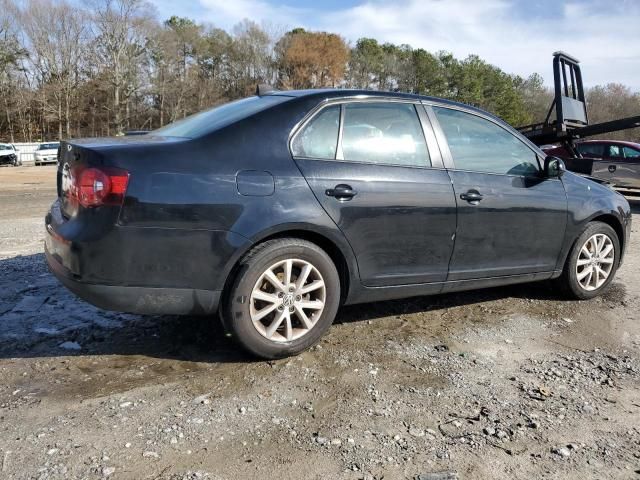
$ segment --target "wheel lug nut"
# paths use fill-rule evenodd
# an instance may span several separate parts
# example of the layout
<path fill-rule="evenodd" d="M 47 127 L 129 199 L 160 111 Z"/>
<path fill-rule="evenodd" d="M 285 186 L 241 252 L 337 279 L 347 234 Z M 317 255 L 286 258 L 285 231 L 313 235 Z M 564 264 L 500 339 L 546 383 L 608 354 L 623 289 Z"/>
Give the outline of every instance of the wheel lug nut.
<path fill-rule="evenodd" d="M 283 292 L 279 292 L 277 296 L 279 297 L 277 298 L 283 298 L 284 294 Z"/>
<path fill-rule="evenodd" d="M 296 297 L 296 301 L 300 301 L 302 297 L 300 296 L 302 295 L 297 295 Z"/>
<path fill-rule="evenodd" d="M 280 311 L 282 311 L 284 307 L 281 305 L 276 308 Z"/>
<path fill-rule="evenodd" d="M 292 305 L 290 308 L 289 306 L 289 312 L 292 313 L 296 310 L 295 309 Z"/>
<path fill-rule="evenodd" d="M 295 291 L 295 287 L 291 286 L 290 288 L 289 286 L 289 292 L 293 292 Z"/>

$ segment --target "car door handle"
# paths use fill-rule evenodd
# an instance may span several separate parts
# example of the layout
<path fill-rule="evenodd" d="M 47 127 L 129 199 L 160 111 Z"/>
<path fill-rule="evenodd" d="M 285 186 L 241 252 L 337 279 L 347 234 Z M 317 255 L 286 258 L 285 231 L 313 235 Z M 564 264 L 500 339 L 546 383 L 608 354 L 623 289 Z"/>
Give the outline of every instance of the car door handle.
<path fill-rule="evenodd" d="M 357 192 L 353 190 L 351 186 L 344 184 L 340 184 L 331 189 L 327 189 L 324 193 L 328 196 L 334 197 L 339 200 L 343 201 L 347 201 L 352 199 L 353 197 L 357 195 Z"/>
<path fill-rule="evenodd" d="M 460 195 L 461 199 L 471 203 L 476 204 L 483 199 L 483 195 L 478 192 L 475 190 L 469 190 L 469 191 Z"/>
<path fill-rule="evenodd" d="M 615 172 L 617 167 L 615 166 L 617 165 L 609 165 L 608 170 L 611 173 Z"/>

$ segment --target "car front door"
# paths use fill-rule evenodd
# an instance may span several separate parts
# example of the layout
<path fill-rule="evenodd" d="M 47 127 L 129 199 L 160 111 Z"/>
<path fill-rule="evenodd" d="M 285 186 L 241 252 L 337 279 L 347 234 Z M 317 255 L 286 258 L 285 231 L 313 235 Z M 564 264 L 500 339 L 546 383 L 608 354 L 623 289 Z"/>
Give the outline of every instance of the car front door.
<path fill-rule="evenodd" d="M 458 218 L 454 250 L 451 261 L 448 279 L 453 281 L 526 274 L 554 272 L 564 239 L 567 217 L 567 200 L 562 180 L 542 177 L 537 153 L 514 133 L 489 117 L 471 111 L 443 106 L 427 106 L 452 181 L 458 206 Z"/>
<path fill-rule="evenodd" d="M 605 181 L 610 182 L 612 178 L 612 173 L 609 169 L 609 163 L 604 160 L 604 156 L 605 144 L 594 142 L 578 143 L 576 147 L 582 158 L 591 160 L 592 164 L 590 170 L 586 172 L 579 171 L 578 173 L 584 173 L 591 176 Z"/>
<path fill-rule="evenodd" d="M 386 286 L 442 282 L 446 279 L 456 225 L 456 204 L 450 179 L 443 166 L 434 135 L 422 106 L 409 102 L 361 99 L 326 105 L 313 115 L 292 137 L 291 150 L 296 162 L 320 203 L 347 238 L 356 256 L 361 280 L 365 286 Z"/>
<path fill-rule="evenodd" d="M 623 152 L 623 147 L 617 144 L 605 143 L 604 146 L 603 161 L 600 169 L 603 175 L 607 174 L 603 171 L 606 169 L 610 176 L 608 181 L 609 181 L 614 185 L 620 185 L 620 181 L 625 177 L 626 171 Z"/>

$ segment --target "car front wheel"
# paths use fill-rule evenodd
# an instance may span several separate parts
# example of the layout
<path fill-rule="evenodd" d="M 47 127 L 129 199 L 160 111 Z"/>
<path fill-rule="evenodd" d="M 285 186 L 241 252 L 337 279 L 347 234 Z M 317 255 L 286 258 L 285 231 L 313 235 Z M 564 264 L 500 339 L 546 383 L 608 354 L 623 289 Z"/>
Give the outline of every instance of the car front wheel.
<path fill-rule="evenodd" d="M 294 238 L 273 239 L 257 246 L 242 260 L 232 285 L 227 293 L 223 313 L 225 324 L 239 343 L 250 352 L 260 357 L 270 359 L 295 355 L 317 343 L 333 322 L 340 302 L 340 280 L 336 267 L 325 251 L 311 242 Z"/>
<path fill-rule="evenodd" d="M 620 245 L 618 237 L 613 228 L 603 222 L 591 222 L 576 241 L 568 258 L 563 275 L 563 282 L 573 297 L 580 299 L 590 299 L 602 293 L 613 279 L 619 263 Z"/>

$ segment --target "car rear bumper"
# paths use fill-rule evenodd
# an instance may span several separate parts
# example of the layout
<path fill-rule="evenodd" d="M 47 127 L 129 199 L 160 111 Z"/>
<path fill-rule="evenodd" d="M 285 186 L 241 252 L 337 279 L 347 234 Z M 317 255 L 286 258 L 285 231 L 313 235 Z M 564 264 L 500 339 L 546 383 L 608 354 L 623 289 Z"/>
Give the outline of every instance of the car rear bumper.
<path fill-rule="evenodd" d="M 144 314 L 206 315 L 217 312 L 221 291 L 178 288 L 163 288 L 109 285 L 85 283 L 75 278 L 73 273 L 64 267 L 55 254 L 51 253 L 45 243 L 45 251 L 47 263 L 51 271 L 65 287 L 82 299 L 102 309 L 131 313 Z"/>
<path fill-rule="evenodd" d="M 144 228 L 126 227 L 113 223 L 107 212 L 88 212 L 85 219 L 81 215 L 67 219 L 62 213 L 59 199 L 52 206 L 45 219 L 45 250 L 48 266 L 55 276 L 70 290 L 81 298 L 101 308 L 129 313 L 152 314 L 207 315 L 216 312 L 227 275 L 237 260 L 237 254 L 247 247 L 247 239 L 228 231 Z"/>

